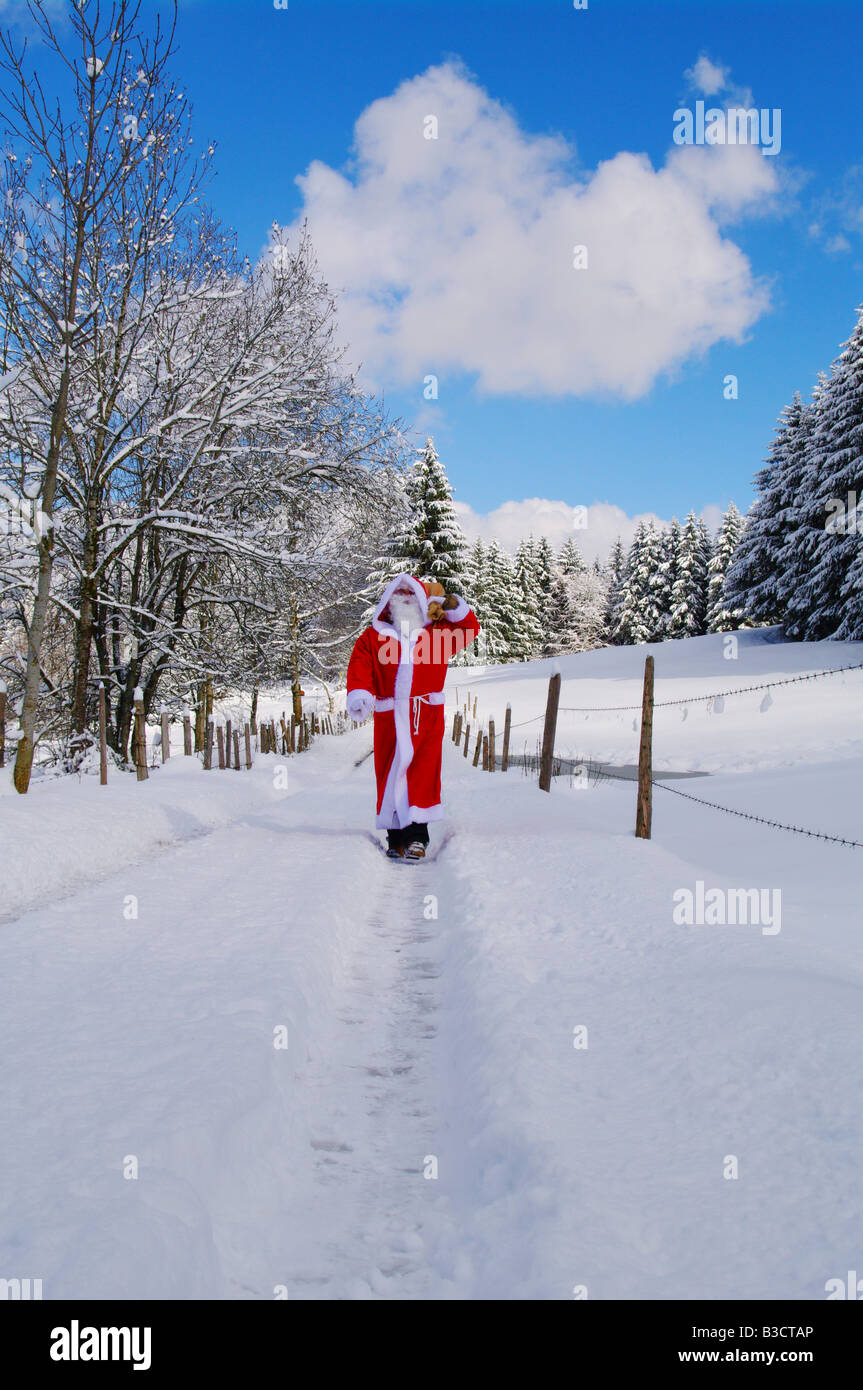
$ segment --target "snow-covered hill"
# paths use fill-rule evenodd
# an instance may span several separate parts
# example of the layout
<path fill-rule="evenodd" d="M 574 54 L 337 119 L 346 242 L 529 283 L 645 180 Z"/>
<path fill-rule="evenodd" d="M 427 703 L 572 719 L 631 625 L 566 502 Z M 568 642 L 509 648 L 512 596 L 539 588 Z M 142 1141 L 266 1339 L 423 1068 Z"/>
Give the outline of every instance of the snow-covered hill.
<path fill-rule="evenodd" d="M 446 823 L 432 831 L 438 858 L 415 868 L 390 865 L 374 845 L 370 729 L 322 740 L 289 764 L 286 789 L 272 756 L 248 773 L 210 772 L 177 758 L 139 786 L 131 778 L 54 782 L 0 798 L 0 838 L 15 899 L 0 930 L 0 1106 L 4 1115 L 0 1273 L 42 1279 L 44 1297 L 295 1298 L 688 1298 L 823 1298 L 826 1282 L 861 1267 L 861 943 L 859 895 L 863 851 L 808 839 L 714 811 L 657 788 L 652 841 L 634 840 L 634 787 L 612 780 L 586 789 L 561 777 L 547 796 L 519 771 L 483 775 L 445 741 Z M 656 766 L 713 773 L 675 786 L 729 807 L 863 841 L 859 715 L 863 671 L 812 681 L 726 699 L 722 714 L 703 704 L 656 711 Z M 721 637 L 656 646 L 657 701 L 709 693 L 863 661 L 860 644 L 782 645 L 763 634 L 741 634 L 738 660 L 726 660 Z M 544 709 L 548 664 L 450 672 L 450 709 L 472 689 L 484 717 L 531 719 Z M 644 648 L 564 657 L 562 705 L 639 704 Z M 559 749 L 620 764 L 635 761 L 634 714 L 561 715 Z M 734 891 L 755 889 L 768 917 L 746 925 L 685 925 L 674 909 L 700 883 L 727 905 Z"/>

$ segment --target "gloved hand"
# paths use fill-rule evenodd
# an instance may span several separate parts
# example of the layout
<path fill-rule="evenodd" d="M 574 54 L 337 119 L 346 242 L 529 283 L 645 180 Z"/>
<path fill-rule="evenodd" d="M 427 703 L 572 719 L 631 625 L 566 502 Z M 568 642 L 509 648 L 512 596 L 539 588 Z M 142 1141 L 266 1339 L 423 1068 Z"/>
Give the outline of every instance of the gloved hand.
<path fill-rule="evenodd" d="M 347 713 L 354 722 L 361 723 L 365 721 L 373 711 L 374 705 L 374 697 L 370 692 L 360 689 L 355 689 L 347 693 L 346 705 Z"/>
<path fill-rule="evenodd" d="M 423 585 L 428 596 L 427 612 L 432 621 L 439 621 L 443 615 L 443 610 L 450 610 L 458 606 L 458 598 L 454 595 L 447 595 L 442 585 L 437 581 L 426 581 Z"/>

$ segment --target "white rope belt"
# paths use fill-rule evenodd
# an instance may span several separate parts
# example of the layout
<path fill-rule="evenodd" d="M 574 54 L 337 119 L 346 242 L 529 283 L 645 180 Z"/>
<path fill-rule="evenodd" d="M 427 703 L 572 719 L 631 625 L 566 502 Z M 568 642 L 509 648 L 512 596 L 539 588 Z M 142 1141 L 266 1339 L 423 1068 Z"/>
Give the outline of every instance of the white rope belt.
<path fill-rule="evenodd" d="M 401 697 L 399 703 L 412 702 L 414 715 L 413 724 L 413 732 L 417 734 L 419 730 L 420 710 L 423 703 L 431 705 L 442 705 L 445 701 L 444 691 L 433 691 L 423 695 Z M 375 712 L 384 712 L 395 711 L 395 697 L 389 697 L 381 699 L 376 699 L 374 705 Z"/>

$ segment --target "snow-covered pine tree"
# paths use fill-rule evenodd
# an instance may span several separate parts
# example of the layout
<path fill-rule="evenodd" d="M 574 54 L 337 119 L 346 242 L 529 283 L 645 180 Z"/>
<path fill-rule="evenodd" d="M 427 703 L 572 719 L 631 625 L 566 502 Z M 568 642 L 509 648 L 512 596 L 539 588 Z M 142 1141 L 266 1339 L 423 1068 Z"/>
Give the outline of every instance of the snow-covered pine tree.
<path fill-rule="evenodd" d="M 783 411 L 764 467 L 757 472 L 754 479 L 758 495 L 748 514 L 743 532 L 726 575 L 723 602 L 729 611 L 743 611 L 749 623 L 770 625 L 782 622 L 788 605 L 805 578 L 802 559 L 795 535 L 803 520 L 797 498 L 809 463 L 811 434 L 817 408 L 804 403 L 798 391 Z"/>
<path fill-rule="evenodd" d="M 551 638 L 555 620 L 552 611 L 552 596 L 557 575 L 557 565 L 555 553 L 547 537 L 542 535 L 535 549 L 535 564 L 537 599 L 540 623 L 542 630 L 542 650 L 546 648 Z"/>
<path fill-rule="evenodd" d="M 718 531 L 714 551 L 708 566 L 706 631 L 713 633 L 733 631 L 746 624 L 742 608 L 729 608 L 724 595 L 726 577 L 744 530 L 744 519 L 732 500 L 724 515 Z"/>
<path fill-rule="evenodd" d="M 676 575 L 671 594 L 671 609 L 665 629 L 668 638 L 681 638 L 701 635 L 705 632 L 707 559 L 705 541 L 705 529 L 691 510 L 680 533 L 676 562 Z"/>
<path fill-rule="evenodd" d="M 606 641 L 614 646 L 620 644 L 619 630 L 627 570 L 627 554 L 620 537 L 618 537 L 609 557 L 605 574 L 607 593 L 604 615 L 604 633 Z"/>
<path fill-rule="evenodd" d="M 541 601 L 536 559 L 536 545 L 532 536 L 526 540 L 522 540 L 517 549 L 514 562 L 515 589 L 511 600 L 512 630 L 512 660 L 529 660 L 542 650 L 543 632 L 541 617 Z"/>
<path fill-rule="evenodd" d="M 655 604 L 655 595 L 652 591 L 653 578 L 659 566 L 662 546 L 662 538 L 654 523 L 641 521 L 638 525 L 629 552 L 618 621 L 614 639 L 618 644 L 631 645 L 657 640 L 657 634 L 662 614 Z"/>
<path fill-rule="evenodd" d="M 571 594 L 571 583 L 576 576 L 569 577 L 559 568 L 554 575 L 547 609 L 542 652 L 543 656 L 553 656 L 578 650 L 578 627 L 576 614 Z"/>
<path fill-rule="evenodd" d="M 587 568 L 582 554 L 574 538 L 570 537 L 562 546 L 557 556 L 557 566 L 564 575 L 572 575 L 583 573 Z"/>
<path fill-rule="evenodd" d="M 863 635 L 863 509 L 860 504 L 863 493 L 863 312 L 860 308 L 854 330 L 833 365 L 830 376 L 816 396 L 814 425 L 798 503 L 802 523 L 793 535 L 783 558 L 790 569 L 804 575 L 794 594 L 789 596 L 784 626 L 788 636 L 814 640 L 830 637 L 840 640 L 859 640 Z"/>
<path fill-rule="evenodd" d="M 663 530 L 662 537 L 660 571 L 654 586 L 657 604 L 662 614 L 660 630 L 662 638 L 671 637 L 670 628 L 673 605 L 673 591 L 678 578 L 678 559 L 681 543 L 682 529 L 678 519 L 674 517 L 669 527 Z"/>
<path fill-rule="evenodd" d="M 404 561 L 406 570 L 422 578 L 437 580 L 448 593 L 459 592 L 464 587 L 466 542 L 453 505 L 453 490 L 435 449 L 432 438 L 428 438 L 406 481 L 405 492 L 410 511 L 407 526 L 395 540 L 394 549 Z"/>
<path fill-rule="evenodd" d="M 523 640 L 521 629 L 520 590 L 515 578 L 513 561 L 496 540 L 492 540 L 485 551 L 484 622 L 477 645 L 477 661 L 499 663 L 520 659 Z"/>

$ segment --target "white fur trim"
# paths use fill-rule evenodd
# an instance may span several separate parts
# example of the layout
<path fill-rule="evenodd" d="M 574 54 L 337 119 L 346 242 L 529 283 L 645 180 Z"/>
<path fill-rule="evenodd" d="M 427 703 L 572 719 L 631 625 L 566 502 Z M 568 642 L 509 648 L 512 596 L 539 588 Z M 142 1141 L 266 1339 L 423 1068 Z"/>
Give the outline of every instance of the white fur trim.
<path fill-rule="evenodd" d="M 456 595 L 458 599 L 458 605 L 454 609 L 444 609 L 444 617 L 449 621 L 453 623 L 463 621 L 470 611 L 470 607 L 466 600 L 460 596 Z"/>
<path fill-rule="evenodd" d="M 439 803 L 430 807 L 421 807 L 409 806 L 407 812 L 408 819 L 404 822 L 404 826 L 414 823 L 429 823 L 443 819 L 444 815 L 443 804 Z M 376 819 L 376 828 L 385 829 L 404 828 L 400 822 L 397 826 L 391 817 L 385 816 L 385 803 L 383 803 L 381 812 Z"/>

